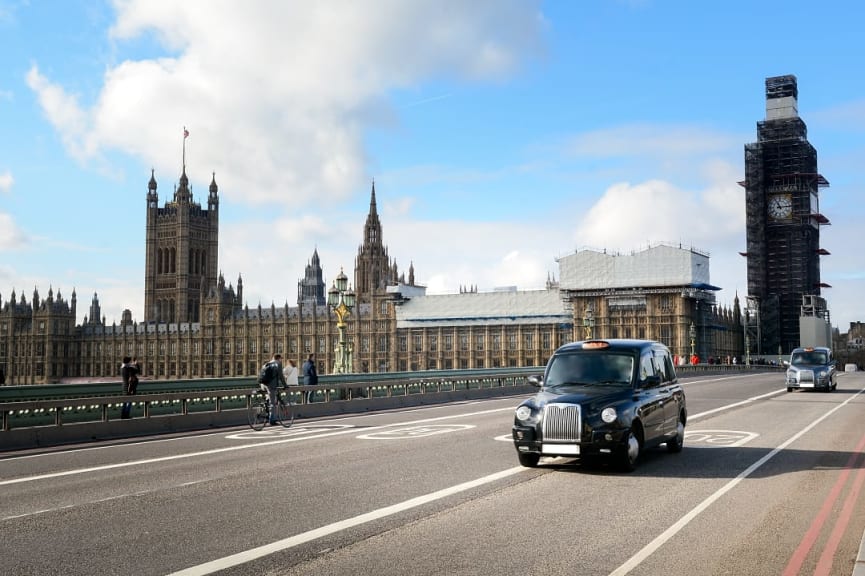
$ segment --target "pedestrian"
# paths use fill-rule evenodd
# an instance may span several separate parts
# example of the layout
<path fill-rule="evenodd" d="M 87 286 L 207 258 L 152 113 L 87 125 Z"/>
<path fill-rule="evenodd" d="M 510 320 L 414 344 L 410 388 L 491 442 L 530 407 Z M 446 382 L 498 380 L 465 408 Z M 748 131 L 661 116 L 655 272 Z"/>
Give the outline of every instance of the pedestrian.
<path fill-rule="evenodd" d="M 127 396 L 133 395 L 137 392 L 138 376 L 140 372 L 140 365 L 137 360 L 125 355 L 121 367 L 121 374 L 123 390 L 123 394 Z M 123 403 L 121 411 L 121 419 L 127 419 L 131 418 L 131 401 L 127 401 Z"/>
<path fill-rule="evenodd" d="M 310 353 L 307 358 L 302 367 L 304 382 L 304 386 L 313 386 L 318 384 L 318 376 L 315 362 L 314 353 Z M 308 403 L 311 398 L 313 392 L 308 392 L 307 401 Z"/>
<path fill-rule="evenodd" d="M 278 399 L 278 388 L 280 384 L 286 386 L 286 381 L 283 375 L 283 371 L 281 363 L 282 358 L 280 354 L 274 353 L 269 361 L 264 364 L 262 368 L 262 373 L 263 377 L 259 381 L 261 389 L 269 394 L 270 408 L 269 421 L 270 425 L 275 425 L 275 411 Z"/>
<path fill-rule="evenodd" d="M 286 386 L 296 386 L 299 384 L 298 369 L 296 363 L 293 359 L 289 359 L 287 362 L 283 372 L 284 379 L 286 383 Z"/>

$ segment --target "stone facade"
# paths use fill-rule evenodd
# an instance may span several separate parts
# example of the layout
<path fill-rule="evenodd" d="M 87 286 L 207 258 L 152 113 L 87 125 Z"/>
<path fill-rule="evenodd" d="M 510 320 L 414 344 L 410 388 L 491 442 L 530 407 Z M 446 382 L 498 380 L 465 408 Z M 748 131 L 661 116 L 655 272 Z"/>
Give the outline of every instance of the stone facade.
<path fill-rule="evenodd" d="M 298 287 L 297 306 L 248 308 L 243 301 L 243 281 L 229 285 L 218 271 L 218 189 L 214 177 L 210 185 L 207 210 L 194 202 L 184 169 L 172 199 L 160 209 L 154 175 L 147 186 L 145 322 L 133 322 L 127 309 L 118 323 L 106 324 L 96 293 L 83 323 L 76 326 L 76 293 L 67 301 L 51 289 L 44 301 L 35 289 L 31 302 L 13 292 L 9 301 L 0 300 L 0 367 L 7 385 L 26 385 L 88 380 L 117 380 L 122 356 L 138 357 L 146 379 L 173 379 L 256 376 L 262 363 L 275 352 L 300 363 L 315 352 L 320 374 L 332 373 L 339 337 L 334 313 L 326 304 L 320 259 L 316 249 Z M 738 297 L 732 309 L 716 307 L 710 287 L 681 285 L 564 290 L 550 278 L 545 290 L 477 292 L 476 288 L 449 295 L 425 295 L 425 287 L 416 285 L 413 263 L 406 278 L 391 259 L 383 239 L 373 183 L 363 242 L 356 258 L 353 283 L 357 304 L 347 320 L 346 334 L 353 351 L 352 372 L 378 372 L 543 366 L 556 347 L 582 337 L 658 339 L 683 358 L 693 350 L 703 359 L 742 356 L 742 327 Z M 592 327 L 589 331 L 586 310 L 592 310 Z"/>

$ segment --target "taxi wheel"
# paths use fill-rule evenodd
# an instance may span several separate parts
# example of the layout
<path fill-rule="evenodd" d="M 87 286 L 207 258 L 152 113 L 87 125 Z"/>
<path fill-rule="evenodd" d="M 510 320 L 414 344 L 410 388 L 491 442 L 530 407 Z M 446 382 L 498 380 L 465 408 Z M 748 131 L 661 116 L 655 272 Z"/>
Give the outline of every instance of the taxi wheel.
<path fill-rule="evenodd" d="M 639 435 L 634 428 L 630 428 L 619 456 L 619 465 L 623 472 L 630 472 L 635 470 L 641 449 L 641 443 Z"/>
<path fill-rule="evenodd" d="M 666 445 L 669 453 L 678 453 L 682 451 L 683 447 L 685 426 L 681 419 L 677 423 L 677 432 L 675 437 L 667 441 Z"/>
<path fill-rule="evenodd" d="M 522 466 L 527 467 L 533 468 L 537 467 L 540 459 L 540 455 L 536 453 L 532 453 L 528 452 L 524 453 L 522 452 L 518 452 L 518 457 L 519 461 Z"/>

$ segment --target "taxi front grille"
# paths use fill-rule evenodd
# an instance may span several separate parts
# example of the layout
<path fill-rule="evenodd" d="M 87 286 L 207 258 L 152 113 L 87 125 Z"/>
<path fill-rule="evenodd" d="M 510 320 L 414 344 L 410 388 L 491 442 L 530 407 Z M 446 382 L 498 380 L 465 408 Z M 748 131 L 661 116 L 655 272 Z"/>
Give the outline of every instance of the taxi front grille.
<path fill-rule="evenodd" d="M 571 404 L 557 404 L 553 403 L 546 405 L 543 424 L 543 435 L 544 441 L 558 441 L 579 442 L 581 437 L 580 433 L 581 427 L 581 413 L 579 405 Z"/>
<path fill-rule="evenodd" d="M 815 375 L 813 370 L 798 370 L 793 374 L 791 379 L 793 382 L 806 383 L 813 383 L 815 380 Z"/>

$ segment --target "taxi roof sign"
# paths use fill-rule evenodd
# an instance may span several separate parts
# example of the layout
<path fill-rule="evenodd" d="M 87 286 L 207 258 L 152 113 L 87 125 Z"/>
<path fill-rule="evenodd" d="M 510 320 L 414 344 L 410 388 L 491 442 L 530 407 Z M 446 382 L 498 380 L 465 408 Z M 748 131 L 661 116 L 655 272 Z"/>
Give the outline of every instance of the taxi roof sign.
<path fill-rule="evenodd" d="M 583 342 L 582 348 L 586 350 L 593 349 L 602 349 L 609 348 L 609 343 L 605 341 L 595 340 L 591 341 Z"/>

